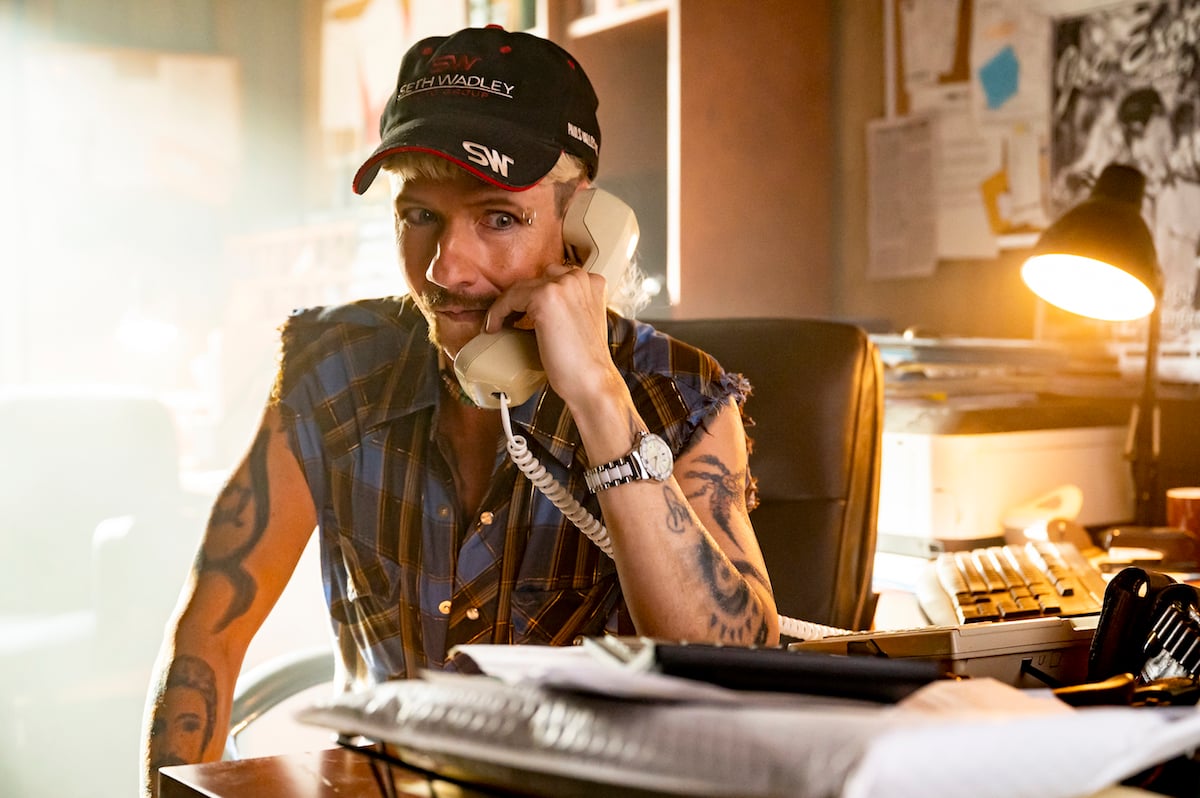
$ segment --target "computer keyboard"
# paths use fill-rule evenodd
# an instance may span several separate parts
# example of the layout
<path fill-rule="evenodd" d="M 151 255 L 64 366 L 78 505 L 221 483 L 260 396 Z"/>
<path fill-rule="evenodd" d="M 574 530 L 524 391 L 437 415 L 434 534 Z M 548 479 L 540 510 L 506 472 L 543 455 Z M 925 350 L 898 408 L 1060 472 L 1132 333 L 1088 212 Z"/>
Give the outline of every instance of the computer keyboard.
<path fill-rule="evenodd" d="M 1011 544 L 939 554 L 917 586 L 917 596 L 923 610 L 934 624 L 966 624 L 1056 616 L 1077 616 L 1100 612 L 1106 585 L 1104 577 L 1072 544 L 1063 542 L 1029 541 L 1023 544 Z"/>
<path fill-rule="evenodd" d="M 1096 628 L 1106 586 L 1104 576 L 1071 543 L 1031 542 L 943 553 L 930 562 L 916 582 L 917 600 L 932 625 L 917 628 L 872 630 L 789 644 L 791 650 L 937 661 L 955 675 L 994 678 L 1019 687 L 1078 683 L 1086 677 L 1089 648 Z"/>

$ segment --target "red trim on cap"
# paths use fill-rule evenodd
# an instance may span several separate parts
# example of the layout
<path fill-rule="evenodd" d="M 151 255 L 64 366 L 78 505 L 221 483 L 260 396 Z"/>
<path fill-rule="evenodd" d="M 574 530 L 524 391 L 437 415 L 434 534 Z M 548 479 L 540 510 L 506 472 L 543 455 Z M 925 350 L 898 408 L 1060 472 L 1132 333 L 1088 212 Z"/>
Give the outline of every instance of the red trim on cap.
<path fill-rule="evenodd" d="M 507 191 L 517 193 L 529 190 L 540 182 L 542 178 L 530 184 L 523 186 L 511 186 L 500 182 L 487 173 L 479 170 L 472 165 L 439 151 L 428 148 L 416 146 L 399 146 L 379 152 L 362 164 L 352 180 L 352 188 L 357 187 L 360 177 L 369 169 L 376 166 L 390 155 L 402 152 L 421 152 L 439 157 L 452 163 L 485 182 Z M 365 192 L 367 187 L 365 185 L 362 192 Z M 377 171 L 375 177 L 379 177 Z"/>

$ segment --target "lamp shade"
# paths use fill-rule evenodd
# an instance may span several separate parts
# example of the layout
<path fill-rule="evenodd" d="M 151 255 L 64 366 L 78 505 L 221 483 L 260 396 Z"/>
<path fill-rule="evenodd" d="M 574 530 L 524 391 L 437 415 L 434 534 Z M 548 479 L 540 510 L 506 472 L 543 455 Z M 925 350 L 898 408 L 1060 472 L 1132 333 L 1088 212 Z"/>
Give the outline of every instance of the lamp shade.
<path fill-rule="evenodd" d="M 1022 279 L 1031 290 L 1044 300 L 1067 311 L 1092 318 L 1114 321 L 1132 320 L 1149 315 L 1161 297 L 1162 279 L 1152 236 L 1140 212 L 1146 179 L 1137 168 L 1113 163 L 1104 169 L 1088 198 L 1068 211 L 1044 231 L 1021 270 Z"/>

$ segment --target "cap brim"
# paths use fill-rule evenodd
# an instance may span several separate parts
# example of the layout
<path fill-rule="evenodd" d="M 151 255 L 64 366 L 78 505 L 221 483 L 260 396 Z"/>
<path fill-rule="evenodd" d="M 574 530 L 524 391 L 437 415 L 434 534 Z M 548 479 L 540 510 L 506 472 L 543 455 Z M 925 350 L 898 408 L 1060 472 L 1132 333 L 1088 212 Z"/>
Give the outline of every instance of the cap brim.
<path fill-rule="evenodd" d="M 427 152 L 445 158 L 484 181 L 509 190 L 524 190 L 536 184 L 553 168 L 563 150 L 557 143 L 532 138 L 526 128 L 492 117 L 481 117 L 468 114 L 443 113 L 435 119 L 424 118 L 410 121 L 392 129 L 376 149 L 359 168 L 353 179 L 353 191 L 362 195 L 375 179 L 382 163 L 392 154 L 409 151 Z"/>

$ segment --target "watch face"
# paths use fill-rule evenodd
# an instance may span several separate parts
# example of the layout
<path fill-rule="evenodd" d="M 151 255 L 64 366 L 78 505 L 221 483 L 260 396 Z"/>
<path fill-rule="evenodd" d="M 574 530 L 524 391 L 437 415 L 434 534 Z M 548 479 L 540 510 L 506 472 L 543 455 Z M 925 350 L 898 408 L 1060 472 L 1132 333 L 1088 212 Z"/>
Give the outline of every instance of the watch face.
<path fill-rule="evenodd" d="M 639 445 L 639 453 L 646 469 L 650 476 L 660 481 L 665 480 L 670 477 L 673 469 L 673 455 L 669 447 L 663 439 L 652 433 L 643 436 Z"/>

